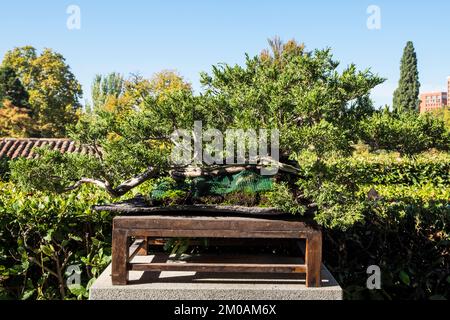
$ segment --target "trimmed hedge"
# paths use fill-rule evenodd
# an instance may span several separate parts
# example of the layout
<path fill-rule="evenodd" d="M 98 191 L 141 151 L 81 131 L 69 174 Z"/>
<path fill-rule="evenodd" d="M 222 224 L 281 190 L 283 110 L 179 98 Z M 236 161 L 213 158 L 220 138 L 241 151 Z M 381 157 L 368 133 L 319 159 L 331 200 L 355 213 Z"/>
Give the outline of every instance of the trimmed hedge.
<path fill-rule="evenodd" d="M 90 280 L 96 278 L 110 261 L 111 225 L 112 217 L 104 214 L 91 211 L 89 206 L 107 200 L 105 194 L 84 188 L 81 192 L 64 195 L 50 195 L 42 193 L 26 194 L 17 189 L 14 185 L 7 183 L 0 183 L 0 298 L 37 299 L 87 298 Z M 79 267 L 82 273 L 82 284 L 67 289 L 65 272 L 70 265 Z"/>
<path fill-rule="evenodd" d="M 400 184 L 405 185 L 418 185 L 430 183 L 437 185 L 450 185 L 450 154 L 439 152 L 429 152 L 409 157 L 402 157 L 397 153 L 385 153 L 375 154 L 364 152 L 356 153 L 353 157 L 347 158 L 330 159 L 327 163 L 329 167 L 329 175 L 338 175 L 345 171 L 352 176 L 347 177 L 358 184 L 367 184 L 390 185 Z"/>
<path fill-rule="evenodd" d="M 422 189 L 430 192 L 423 196 L 412 196 L 411 189 L 394 188 L 378 189 L 386 198 L 377 202 L 371 207 L 367 209 L 364 222 L 356 225 L 344 232 L 339 230 L 326 230 L 325 235 L 324 256 L 325 262 L 344 289 L 346 299 L 450 299 L 450 206 L 449 201 L 450 187 L 440 194 L 446 194 L 447 199 L 431 199 L 431 194 L 441 192 L 437 189 Z M 381 284 L 382 290 L 368 290 L 365 284 L 368 276 L 365 270 L 372 265 L 378 265 L 381 270 Z"/>
<path fill-rule="evenodd" d="M 344 288 L 347 299 L 450 299 L 450 154 L 433 152 L 426 153 L 412 157 L 402 157 L 394 153 L 376 155 L 362 152 L 349 159 L 330 160 L 328 164 L 339 178 L 353 182 L 357 187 L 357 196 L 364 205 L 362 220 L 344 231 L 338 229 L 326 230 L 325 245 L 324 251 L 326 263 Z M 367 290 L 365 284 L 368 276 L 366 270 L 369 265 L 379 265 L 382 273 L 382 290 Z M 371 190 L 376 190 L 375 199 L 368 200 L 368 195 Z"/>

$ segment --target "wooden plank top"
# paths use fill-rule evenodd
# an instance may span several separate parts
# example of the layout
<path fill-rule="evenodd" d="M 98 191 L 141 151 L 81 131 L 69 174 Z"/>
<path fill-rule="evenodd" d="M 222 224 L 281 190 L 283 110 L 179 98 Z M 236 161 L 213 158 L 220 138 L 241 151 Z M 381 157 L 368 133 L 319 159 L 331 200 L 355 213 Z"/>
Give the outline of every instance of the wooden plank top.
<path fill-rule="evenodd" d="M 178 206 L 156 207 L 149 206 L 140 197 L 123 203 L 95 206 L 94 210 L 112 212 L 122 214 L 114 218 L 113 225 L 115 229 L 121 229 L 132 230 L 137 234 L 148 232 L 154 234 L 171 234 L 199 236 L 214 235 L 215 232 L 231 236 L 248 234 L 257 237 L 262 237 L 264 233 L 271 234 L 275 233 L 288 237 L 299 232 L 306 234 L 318 232 L 317 224 L 310 218 L 306 218 L 302 216 L 296 216 L 282 212 L 274 208 L 247 207 L 237 206 L 186 205 Z"/>
<path fill-rule="evenodd" d="M 315 223 L 308 221 L 300 220 L 294 217 L 281 219 L 276 219 L 272 217 L 267 218 L 226 216 L 182 216 L 178 215 L 174 216 L 164 215 L 151 215 L 149 216 L 121 216 L 115 217 L 113 222 L 114 228 L 119 229 L 140 230 L 138 229 L 159 230 L 188 230 L 196 231 L 205 230 L 221 232 L 229 230 L 232 231 L 257 232 L 303 232 L 310 233 L 317 232 L 317 227 Z"/>

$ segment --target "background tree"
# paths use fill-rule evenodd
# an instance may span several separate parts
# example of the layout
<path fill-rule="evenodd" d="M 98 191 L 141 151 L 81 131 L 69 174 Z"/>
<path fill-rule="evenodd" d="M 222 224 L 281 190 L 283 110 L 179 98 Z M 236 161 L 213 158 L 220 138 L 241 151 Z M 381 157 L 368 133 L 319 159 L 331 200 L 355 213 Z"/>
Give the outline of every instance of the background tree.
<path fill-rule="evenodd" d="M 32 112 L 32 116 L 37 132 L 37 136 L 48 137 L 62 137 L 66 135 L 66 125 L 74 122 L 78 119 L 77 112 L 81 107 L 79 100 L 82 94 L 81 86 L 66 63 L 64 58 L 61 54 L 54 52 L 50 49 L 46 49 L 39 55 L 34 47 L 26 46 L 28 47 L 16 48 L 6 53 L 2 65 L 13 69 L 17 74 L 21 82 L 29 94 L 29 102 Z"/>
<path fill-rule="evenodd" d="M 192 93 L 191 84 L 187 83 L 178 72 L 171 70 L 165 70 L 155 73 L 149 80 L 139 74 L 132 74 L 126 79 L 121 75 L 116 73 L 112 73 L 105 76 L 97 75 L 94 79 L 92 86 L 92 96 L 93 106 L 95 110 L 103 110 L 111 112 L 126 112 L 132 109 L 138 109 L 145 108 L 144 103 L 150 96 L 160 100 L 174 92 L 181 91 Z"/>
<path fill-rule="evenodd" d="M 142 107 L 144 102 L 151 97 L 160 100 L 164 99 L 172 94 L 172 93 L 183 92 L 190 94 L 192 93 L 192 87 L 176 70 L 163 70 L 152 75 L 152 77 L 148 79 L 139 74 L 131 74 L 124 84 L 125 88 L 123 98 L 124 103 L 138 109 Z"/>
<path fill-rule="evenodd" d="M 29 100 L 29 95 L 16 74 L 12 68 L 8 67 L 0 67 L 0 100 L 3 102 L 5 99 L 10 101 L 13 105 L 21 107 L 29 107 L 28 98 Z"/>
<path fill-rule="evenodd" d="M 394 93 L 393 104 L 394 109 L 398 112 L 407 111 L 407 110 L 418 111 L 420 102 L 419 97 L 420 84 L 419 79 L 419 74 L 417 64 L 417 58 L 413 43 L 410 41 L 406 44 L 401 61 L 400 74 L 400 78 L 398 87 Z"/>
<path fill-rule="evenodd" d="M 169 95 L 174 92 L 181 91 L 191 91 L 191 85 L 187 82 L 184 79 L 177 71 L 171 70 L 164 70 L 159 72 L 155 73 L 149 81 L 150 87 L 150 91 L 152 95 L 162 98 L 166 95 Z"/>
<path fill-rule="evenodd" d="M 8 100 L 4 100 L 2 105 L 0 108 L 0 137 L 11 137 L 16 138 L 27 137 L 33 134 L 33 122 L 30 115 L 30 110 L 26 108 L 16 106 L 12 102 Z"/>
<path fill-rule="evenodd" d="M 31 112 L 28 101 L 29 97 L 28 93 L 12 68 L 6 67 L 0 67 L 0 136 L 5 137 L 25 137 L 33 134 L 33 124 L 30 116 Z"/>
<path fill-rule="evenodd" d="M 434 110 L 430 113 L 432 114 L 439 119 L 442 119 L 444 122 L 446 126 L 448 131 L 450 132 L 450 106 L 448 106 L 446 107 L 435 110 Z"/>
<path fill-rule="evenodd" d="M 123 94 L 124 90 L 124 80 L 123 76 L 117 73 L 111 73 L 105 76 L 99 75 L 95 76 L 91 89 L 92 89 L 92 100 L 94 111 L 103 108 L 112 110 L 117 103 L 117 99 Z"/>

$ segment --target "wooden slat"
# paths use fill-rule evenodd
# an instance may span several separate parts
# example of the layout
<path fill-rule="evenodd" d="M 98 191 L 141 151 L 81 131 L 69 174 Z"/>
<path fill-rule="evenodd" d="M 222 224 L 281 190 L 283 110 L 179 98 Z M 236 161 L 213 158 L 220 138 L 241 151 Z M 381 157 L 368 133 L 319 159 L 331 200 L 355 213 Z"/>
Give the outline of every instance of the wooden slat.
<path fill-rule="evenodd" d="M 193 230 L 171 229 L 128 229 L 129 235 L 135 237 L 174 237 L 197 238 L 265 238 L 278 239 L 307 238 L 309 233 L 299 231 L 248 231 L 236 229 L 234 230 Z"/>
<path fill-rule="evenodd" d="M 242 264 L 220 263 L 133 263 L 128 265 L 129 270 L 138 271 L 184 271 L 207 272 L 245 272 L 268 273 L 306 273 L 306 265 L 302 264 Z"/>
<path fill-rule="evenodd" d="M 286 246 L 290 244 L 290 240 L 284 239 L 271 239 L 269 243 L 266 239 L 254 239 L 246 238 L 248 239 L 238 238 L 207 238 L 207 241 L 194 239 L 189 239 L 189 244 L 192 246 L 221 247 L 224 246 L 230 247 L 237 246 L 251 246 L 284 245 Z M 148 244 L 154 246 L 163 246 L 167 243 L 167 238 L 153 238 L 148 240 Z"/>
<path fill-rule="evenodd" d="M 314 228 L 302 221 L 280 220 L 265 219 L 236 217 L 213 217 L 191 216 L 187 217 L 173 216 L 124 216 L 114 218 L 114 228 L 121 229 L 167 229 L 196 230 L 235 230 L 258 231 L 290 231 L 317 232 Z"/>

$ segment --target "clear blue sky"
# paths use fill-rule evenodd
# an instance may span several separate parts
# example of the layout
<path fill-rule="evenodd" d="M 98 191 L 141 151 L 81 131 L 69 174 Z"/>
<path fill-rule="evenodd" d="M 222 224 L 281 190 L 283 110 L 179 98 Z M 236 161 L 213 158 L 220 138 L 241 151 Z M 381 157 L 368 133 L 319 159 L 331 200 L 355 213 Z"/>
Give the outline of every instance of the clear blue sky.
<path fill-rule="evenodd" d="M 377 105 L 390 104 L 399 76 L 399 63 L 404 45 L 409 40 L 414 41 L 419 61 L 420 80 L 422 84 L 422 90 L 445 90 L 446 79 L 450 74 L 450 49 L 449 30 L 450 2 L 446 0 L 419 1 L 415 0 L 317 0 L 313 1 L 263 0 L 164 0 L 112 0 L 13 0 L 0 3 L 0 56 L 13 47 L 31 45 L 39 49 L 50 47 L 64 55 L 76 76 L 82 84 L 87 99 L 90 93 L 90 84 L 95 74 L 115 71 L 125 74 L 138 71 L 147 76 L 163 69 L 176 69 L 199 90 L 199 71 L 209 71 L 212 65 L 219 62 L 242 63 L 246 52 L 253 56 L 266 46 L 266 38 L 278 35 L 285 40 L 292 38 L 305 43 L 308 49 L 332 47 L 335 56 L 344 66 L 354 61 L 361 70 L 368 67 L 389 80 L 373 92 L 373 97 Z M 65 26 L 68 16 L 66 12 L 68 5 L 78 5 L 81 10 L 81 29 L 71 31 Z M 366 25 L 368 6 L 373 4 L 381 8 L 381 30 L 369 30 Z"/>

